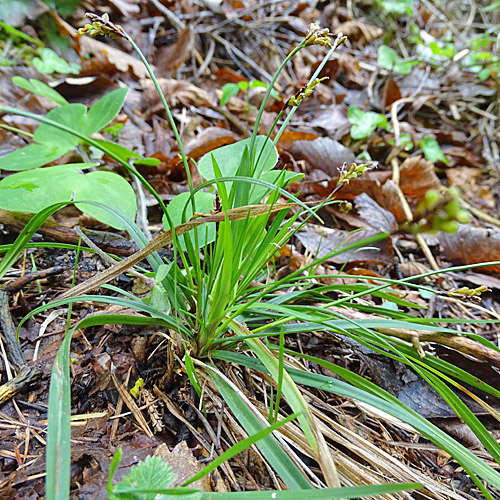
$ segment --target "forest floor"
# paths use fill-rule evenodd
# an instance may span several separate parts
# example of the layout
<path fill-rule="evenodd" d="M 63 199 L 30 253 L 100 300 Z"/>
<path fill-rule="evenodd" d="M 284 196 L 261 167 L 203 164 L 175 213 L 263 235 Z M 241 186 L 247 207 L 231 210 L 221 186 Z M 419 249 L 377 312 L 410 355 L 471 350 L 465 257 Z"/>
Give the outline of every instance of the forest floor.
<path fill-rule="evenodd" d="M 90 106 L 112 89 L 129 88 L 125 106 L 103 137 L 160 162 L 158 166 L 140 166 L 140 171 L 166 202 L 189 188 L 172 131 L 146 71 L 125 41 L 78 35 L 76 30 L 88 22 L 84 12 L 108 13 L 111 20 L 125 28 L 151 62 L 173 112 L 188 156 L 196 161 L 214 149 L 250 136 L 266 86 L 286 56 L 303 38 L 311 22 L 348 37 L 321 71 L 322 81 L 298 109 L 277 144 L 281 166 L 306 176 L 290 188 L 304 202 L 323 200 L 335 189 L 343 163 L 370 162 L 370 171 L 338 192 L 336 197 L 353 205 L 347 214 L 332 204 L 320 211 L 326 227 L 321 231 L 313 223 L 297 234 L 274 265 L 282 275 L 346 242 L 353 243 L 382 232 L 390 236 L 361 249 L 340 253 L 322 264 L 321 273 L 341 272 L 349 276 L 335 282 L 341 287 L 356 283 L 357 276 L 400 279 L 458 265 L 466 268 L 422 278 L 426 285 L 442 292 L 431 297 L 412 289 L 397 289 L 416 306 L 415 316 L 477 320 L 500 320 L 500 70 L 498 33 L 500 6 L 484 2 L 414 0 L 305 2 L 233 0 L 174 1 L 85 0 L 69 15 L 61 1 L 58 15 L 37 1 L 26 11 L 10 0 L 0 5 L 0 19 L 34 39 L 41 40 L 72 64 L 72 70 L 43 74 L 32 65 L 36 47 L 0 27 L 0 104 L 44 115 L 57 105 L 41 95 L 29 94 L 10 80 L 15 76 L 48 82 L 69 101 Z M 197 460 L 211 456 L 199 439 L 220 450 L 241 439 L 234 423 L 223 421 L 215 405 L 200 413 L 197 396 L 186 375 L 178 370 L 168 373 L 166 339 L 152 328 L 113 325 L 79 330 L 71 345 L 72 468 L 71 479 L 73 499 L 104 499 L 112 453 L 120 446 L 124 453 L 120 472 L 164 446 L 166 459 L 178 473 L 197 470 Z M 49 383 L 54 359 L 64 337 L 67 307 L 58 307 L 30 319 L 20 330 L 21 352 L 28 365 L 40 369 L 40 376 L 26 391 L 4 402 L 0 412 L 0 499 L 44 499 L 45 443 Z M 310 395 L 329 407 L 337 422 L 393 457 L 393 471 L 357 458 L 339 438 L 338 447 L 365 467 L 383 470 L 389 480 L 402 479 L 395 470 L 417 471 L 444 488 L 428 495 L 433 498 L 471 498 L 480 495 L 474 484 L 451 457 L 408 430 L 348 398 L 319 392 Z M 411 370 L 340 335 L 318 333 L 287 336 L 287 345 L 308 354 L 317 355 L 363 375 L 391 393 L 498 469 L 470 429 L 462 423 L 450 407 Z M 8 315 L 17 324 L 30 310 L 50 301 L 70 287 L 77 252 L 61 248 L 29 248 L 2 280 L 10 312 L 3 310 L 2 329 Z M 124 258 L 137 250 L 125 233 L 118 233 L 72 206 L 59 210 L 32 240 L 78 244 L 78 225 L 99 248 Z M 315 45 L 298 53 L 281 73 L 258 127 L 266 135 L 284 104 L 305 86 L 328 49 Z M 248 453 L 231 462 L 230 472 L 203 488 L 234 491 L 276 488 L 276 484 L 256 454 Z M 440 223 L 421 207 L 429 189 L 439 190 L 441 203 L 457 199 L 470 216 L 455 232 L 420 233 L 417 238 L 409 229 L 408 222 L 430 226 Z M 499 389 L 499 366 L 435 342 L 433 353 Z M 0 210 L 0 244 L 12 244 L 27 220 L 10 211 Z M 160 205 L 151 197 L 144 195 L 145 228 L 154 235 L 162 229 Z M 80 283 L 104 267 L 100 258 L 85 252 L 78 259 L 76 278 Z M 463 326 L 469 334 L 475 334 L 498 346 L 498 324 L 485 322 Z M 12 131 L 0 128 L 1 156 L 31 142 Z M 500 423 L 479 404 L 469 405 L 498 442 Z M 130 409 L 119 390 L 131 389 L 139 378 L 146 380 L 142 400 Z M 116 307 L 85 302 L 73 305 L 73 320 Z M 0 122 L 32 134 L 37 126 L 33 120 L 8 114 Z M 445 294 L 464 286 L 472 290 L 485 286 L 480 298 L 467 301 Z M 131 290 L 131 278 L 121 274 L 118 285 Z M 72 152 L 55 163 L 72 163 L 78 152 Z M 134 412 L 141 412 L 149 426 L 144 430 Z M 485 401 L 498 410 L 499 401 L 486 394 Z M 5 366 L 1 371 L 2 384 L 12 377 Z M 119 165 L 107 160 L 106 168 L 120 173 Z M 363 297 L 368 304 L 381 305 L 377 297 Z M 470 268 L 466 266 L 495 261 L 496 265 Z M 223 106 L 220 101 L 229 90 L 234 94 Z M 264 397 L 255 387 L 250 391 L 255 399 Z M 192 169 L 195 186 L 201 181 Z"/>

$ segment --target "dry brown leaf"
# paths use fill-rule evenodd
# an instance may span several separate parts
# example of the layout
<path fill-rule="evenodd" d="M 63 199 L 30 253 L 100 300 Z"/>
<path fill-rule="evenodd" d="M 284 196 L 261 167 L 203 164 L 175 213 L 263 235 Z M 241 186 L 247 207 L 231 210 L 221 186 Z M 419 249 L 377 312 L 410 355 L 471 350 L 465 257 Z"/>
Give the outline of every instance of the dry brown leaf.
<path fill-rule="evenodd" d="M 397 230 L 397 226 L 395 218 L 393 214 L 379 205 L 370 197 L 365 193 L 363 193 L 354 199 L 355 206 L 358 213 L 367 223 L 372 228 L 387 233 L 391 233 Z"/>
<path fill-rule="evenodd" d="M 370 42 L 380 37 L 384 33 L 383 29 L 376 27 L 358 19 L 352 20 L 342 23 L 335 28 L 335 32 L 340 32 L 352 39 L 357 40 L 362 45 Z"/>
<path fill-rule="evenodd" d="M 210 127 L 205 129 L 185 146 L 185 153 L 196 161 L 205 154 L 215 149 L 225 145 L 232 144 L 240 139 L 238 135 L 227 129 L 216 127 Z"/>
<path fill-rule="evenodd" d="M 419 156 L 406 159 L 400 166 L 400 187 L 404 194 L 413 201 L 418 202 L 424 197 L 426 192 L 431 189 L 439 189 L 440 185 L 440 181 L 435 173 L 433 164 Z"/>
<path fill-rule="evenodd" d="M 126 72 L 130 69 L 137 78 L 146 78 L 147 72 L 142 62 L 137 58 L 121 50 L 112 47 L 89 36 L 78 34 L 77 30 L 53 12 L 53 16 L 62 34 L 72 37 L 74 48 L 81 58 L 81 68 L 80 76 L 91 75 L 98 73 L 110 74 L 115 70 Z"/>
<path fill-rule="evenodd" d="M 403 223 L 407 220 L 397 186 L 395 184 L 392 179 L 388 179 L 382 186 L 380 190 L 376 190 L 374 194 L 378 204 L 393 214 L 399 224 Z"/>
<path fill-rule="evenodd" d="M 159 70 L 159 75 L 169 74 L 173 71 L 175 71 L 190 57 L 194 41 L 194 33 L 191 27 L 188 26 L 181 31 L 176 42 L 170 45 L 163 46 L 158 52 L 155 58 L 158 61 L 157 66 Z"/>
<path fill-rule="evenodd" d="M 402 94 L 400 88 L 396 82 L 393 78 L 389 78 L 386 83 L 384 87 L 383 98 L 383 104 L 386 109 L 389 109 L 392 104 L 402 98 Z"/>
<path fill-rule="evenodd" d="M 351 127 L 351 124 L 347 118 L 347 106 L 342 104 L 340 105 L 334 104 L 324 108 L 314 114 L 314 118 L 309 122 L 309 126 L 321 129 L 327 132 L 328 137 L 335 140 L 339 140 L 348 133 Z"/>
<path fill-rule="evenodd" d="M 467 271 L 466 273 L 454 273 L 454 277 L 462 280 L 467 281 L 478 286 L 485 286 L 492 289 L 500 290 L 500 278 L 495 276 L 490 276 L 476 272 Z"/>
<path fill-rule="evenodd" d="M 139 13 L 140 9 L 139 5 L 133 0 L 109 0 L 124 16 L 128 16 L 133 13 Z"/>
<path fill-rule="evenodd" d="M 290 151 L 292 146 L 295 141 L 312 141 L 318 138 L 318 135 L 313 133 L 298 131 L 290 131 L 286 130 L 281 136 L 277 144 L 278 146 L 285 150 Z"/>
<path fill-rule="evenodd" d="M 173 79 L 158 78 L 158 82 L 170 105 L 175 106 L 180 102 L 187 107 L 193 105 L 198 107 L 203 106 L 211 107 L 212 102 L 212 98 L 206 91 L 186 81 L 182 81 Z M 160 100 L 152 81 L 148 79 L 143 79 L 140 83 L 144 91 L 143 106 L 150 109 L 154 107 Z"/>
<path fill-rule="evenodd" d="M 438 238 L 445 258 L 455 264 L 463 265 L 494 261 L 500 261 L 500 231 L 492 229 L 474 227 L 470 225 L 461 225 L 456 233 L 439 233 Z M 493 265 L 480 268 L 484 271 L 494 273 L 500 273 L 500 265 Z"/>
<path fill-rule="evenodd" d="M 452 186 L 462 188 L 466 187 L 468 189 L 472 188 L 476 183 L 477 177 L 481 174 L 481 170 L 476 168 L 464 167 L 458 167 L 454 168 L 450 168 L 446 169 L 445 173 L 451 187 Z"/>
<path fill-rule="evenodd" d="M 170 451 L 166 444 L 160 445 L 155 452 L 154 456 L 160 457 L 163 461 L 169 464 L 175 474 L 175 486 L 179 486 L 196 474 L 204 467 L 194 456 L 192 451 L 187 445 L 186 440 L 179 443 Z M 190 487 L 195 488 L 199 488 L 205 491 L 212 491 L 210 487 L 210 481 L 208 476 L 204 476 L 203 478 L 191 484 Z"/>
<path fill-rule="evenodd" d="M 386 204 L 381 203 L 378 196 L 374 193 L 380 193 L 381 187 L 391 176 L 391 172 L 377 171 L 370 171 L 361 177 L 352 181 L 341 189 L 340 195 L 342 199 L 353 200 L 355 196 L 366 193 L 377 201 L 382 206 L 387 209 Z M 325 197 L 329 195 L 337 185 L 338 177 L 337 175 L 325 184 L 321 183 L 313 184 L 315 191 L 323 197 Z M 384 198 L 381 194 L 380 198 Z"/>
<path fill-rule="evenodd" d="M 360 230 L 354 233 L 346 231 L 329 229 L 325 234 L 321 234 L 308 226 L 305 230 L 296 234 L 296 238 L 300 241 L 309 252 L 319 258 L 323 257 L 331 251 L 356 242 L 362 241 L 372 236 L 380 234 L 380 231 L 369 228 Z M 394 256 L 394 252 L 390 238 L 370 243 L 369 248 L 352 249 L 341 253 L 328 259 L 328 262 L 332 262 L 336 264 L 343 264 L 347 263 L 360 265 L 371 264 L 389 265 L 393 263 Z"/>
<path fill-rule="evenodd" d="M 112 47 L 106 44 L 88 36 L 81 36 L 77 35 L 75 42 L 78 46 L 77 51 L 82 59 L 82 69 L 81 74 L 111 73 L 111 68 L 115 68 L 117 71 L 126 72 L 131 69 L 134 75 L 139 79 L 146 78 L 147 72 L 142 62 L 135 57 L 121 50 Z"/>
<path fill-rule="evenodd" d="M 354 153 L 337 141 L 326 137 L 321 137 L 311 141 L 296 141 L 292 144 L 291 151 L 296 160 L 306 160 L 311 166 L 322 170 L 331 176 L 337 176 L 339 168 L 345 163 L 352 164 L 355 159 Z"/>
<path fill-rule="evenodd" d="M 233 72 L 227 68 L 223 68 L 213 71 L 212 73 L 220 82 L 225 83 L 238 83 L 242 81 L 248 81 L 247 79 Z"/>

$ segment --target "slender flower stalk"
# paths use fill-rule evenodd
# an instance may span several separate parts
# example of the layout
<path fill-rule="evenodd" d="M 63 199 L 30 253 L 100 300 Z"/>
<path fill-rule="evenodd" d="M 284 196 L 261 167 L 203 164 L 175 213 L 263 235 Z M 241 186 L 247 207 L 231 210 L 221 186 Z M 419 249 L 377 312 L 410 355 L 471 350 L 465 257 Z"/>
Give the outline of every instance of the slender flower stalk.
<path fill-rule="evenodd" d="M 119 25 L 112 23 L 106 13 L 101 16 L 90 12 L 84 14 L 92 20 L 92 24 L 87 24 L 78 30 L 78 34 L 87 34 L 91 36 L 101 35 L 113 38 L 123 38 L 128 41 L 143 63 L 152 81 L 164 107 L 169 123 L 173 131 L 182 159 L 191 192 L 193 188 L 187 157 L 185 153 L 179 133 L 165 96 L 153 71 L 145 56 L 129 34 Z"/>
<path fill-rule="evenodd" d="M 279 121 L 287 105 L 292 106 L 292 108 L 273 141 L 275 146 L 296 110 L 297 107 L 304 98 L 312 94 L 314 87 L 325 78 L 318 79 L 318 76 L 328 60 L 336 49 L 348 39 L 341 33 L 339 33 L 332 45 L 331 40 L 332 35 L 327 28 L 321 29 L 316 23 L 310 23 L 308 31 L 304 39 L 296 48 L 292 50 L 279 67 L 268 86 L 256 119 L 249 148 L 253 167 L 254 170 L 260 161 L 262 152 L 255 162 L 255 157 L 256 153 L 255 149 L 256 138 L 258 134 L 258 127 L 273 88 L 280 74 L 288 62 L 301 50 L 312 45 L 320 45 L 330 47 L 330 49 L 317 69 L 305 87 L 299 91 L 304 93 L 301 98 L 297 93 L 294 97 L 299 100 L 292 104 L 288 102 L 279 114 L 269 132 L 268 137 Z"/>
<path fill-rule="evenodd" d="M 339 33 L 330 49 L 310 79 L 306 87 L 307 88 L 311 85 L 317 80 L 320 73 L 332 55 L 338 47 L 340 45 L 346 42 L 347 37 L 340 33 Z M 273 142 L 276 145 L 278 141 L 295 112 L 298 106 L 294 106 L 290 111 L 280 128 L 280 129 L 275 137 Z M 323 41 L 323 37 L 319 37 L 322 43 Z M 319 44 L 324 45 L 323 43 Z"/>
<path fill-rule="evenodd" d="M 87 24 L 78 30 L 78 34 L 87 34 L 91 36 L 101 35 L 113 38 L 122 38 L 128 41 L 144 65 L 150 77 L 159 96 L 178 145 L 189 186 L 191 192 L 195 191 L 193 185 L 188 162 L 179 133 L 165 96 L 153 71 L 145 56 L 129 34 L 119 25 L 113 23 L 109 20 L 109 16 L 105 13 L 101 16 L 87 11 L 85 15 L 92 20 L 92 24 Z M 174 236 L 174 261 L 177 246 L 176 243 L 177 237 L 174 230 L 174 225 L 171 217 L 166 209 L 165 205 L 161 201 L 161 206 L 165 216 Z M 192 196 L 191 203 L 194 214 L 196 211 L 195 200 Z M 194 229 L 196 244 L 198 239 L 198 230 Z M 191 275 L 188 270 L 187 275 L 193 285 Z M 187 270 L 188 269 L 187 262 L 183 262 Z M 182 253 L 181 257 L 184 261 L 184 257 Z"/>

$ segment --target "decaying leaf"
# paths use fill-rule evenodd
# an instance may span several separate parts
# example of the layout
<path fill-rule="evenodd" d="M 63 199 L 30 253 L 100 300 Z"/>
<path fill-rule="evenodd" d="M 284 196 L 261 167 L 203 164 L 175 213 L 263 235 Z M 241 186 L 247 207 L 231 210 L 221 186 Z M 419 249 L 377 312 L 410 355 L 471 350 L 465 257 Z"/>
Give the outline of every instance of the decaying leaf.
<path fill-rule="evenodd" d="M 359 41 L 361 45 L 368 43 L 380 37 L 384 33 L 383 29 L 376 27 L 358 19 L 345 22 L 336 27 L 336 31 L 340 32 L 349 37 Z"/>
<path fill-rule="evenodd" d="M 456 233 L 439 233 L 438 238 L 444 255 L 446 259 L 455 264 L 472 264 L 484 262 L 500 261 L 500 231 L 492 229 L 474 227 L 471 225 L 461 225 Z M 484 271 L 494 273 L 500 273 L 500 265 L 493 265 L 480 268 Z"/>
<path fill-rule="evenodd" d="M 158 82 L 170 105 L 175 106 L 180 102 L 187 107 L 193 105 L 198 106 L 205 106 L 209 107 L 212 103 L 212 99 L 206 91 L 184 80 L 180 81 L 172 79 L 159 78 Z M 160 101 L 156 90 L 152 81 L 148 80 L 141 80 L 141 85 L 144 91 L 144 96 L 143 103 L 144 108 L 151 108 L 156 106 Z"/>
<path fill-rule="evenodd" d="M 431 189 L 439 189 L 440 185 L 440 181 L 435 173 L 433 164 L 419 156 L 406 159 L 401 165 L 400 170 L 400 187 L 404 194 L 412 201 L 418 202 L 424 197 L 426 192 Z"/>
<path fill-rule="evenodd" d="M 313 118 L 309 123 L 310 126 L 327 131 L 329 139 L 339 140 L 348 133 L 351 127 L 351 124 L 347 118 L 347 106 L 343 104 L 334 104 L 315 114 Z"/>
<path fill-rule="evenodd" d="M 324 256 L 333 250 L 338 249 L 356 242 L 362 241 L 372 236 L 380 234 L 380 231 L 369 228 L 353 232 L 331 229 L 323 234 L 308 226 L 305 230 L 296 234 L 296 238 L 303 244 L 307 251 L 319 258 Z M 394 253 L 390 239 L 385 239 L 376 242 L 372 242 L 364 248 L 345 251 L 328 259 L 328 261 L 337 264 L 343 264 L 348 263 L 352 265 L 361 263 L 364 265 L 368 264 L 389 265 L 393 263 Z"/>
<path fill-rule="evenodd" d="M 358 213 L 367 223 L 372 228 L 387 233 L 391 233 L 397 229 L 396 219 L 392 213 L 384 209 L 365 193 L 363 193 L 354 199 L 356 209 Z"/>
<path fill-rule="evenodd" d="M 201 132 L 185 146 L 185 153 L 195 160 L 197 160 L 207 153 L 215 149 L 235 142 L 239 140 L 239 136 L 233 132 L 227 129 L 216 127 L 210 127 L 205 129 Z"/>
<path fill-rule="evenodd" d="M 295 141 L 291 147 L 291 151 L 296 159 L 305 159 L 311 166 L 322 170 L 331 176 L 338 176 L 339 168 L 345 163 L 350 164 L 354 162 L 355 158 L 354 153 L 337 141 L 326 137 L 321 137 L 311 141 Z"/>
<path fill-rule="evenodd" d="M 139 13 L 140 9 L 139 5 L 133 0 L 109 0 L 124 16 L 128 16 L 131 14 Z"/>
<path fill-rule="evenodd" d="M 172 470 L 176 477 L 174 485 L 179 486 L 196 474 L 205 466 L 193 456 L 193 451 L 187 445 L 186 440 L 179 443 L 170 451 L 166 444 L 161 444 L 153 455 L 161 458 L 172 467 Z M 207 476 L 191 484 L 190 487 L 195 488 L 199 488 L 205 491 L 211 491 L 209 478 Z"/>
<path fill-rule="evenodd" d="M 188 26 L 181 31 L 177 40 L 173 44 L 164 46 L 159 50 L 155 59 L 158 61 L 157 65 L 159 69 L 158 75 L 162 75 L 169 74 L 173 71 L 175 71 L 190 57 L 194 41 L 194 33 L 191 27 Z"/>
<path fill-rule="evenodd" d="M 120 72 L 126 72 L 130 69 L 137 78 L 145 78 L 147 74 L 146 70 L 141 61 L 133 56 L 100 41 L 87 36 L 81 36 L 78 40 L 79 47 L 78 51 L 82 58 L 82 70 L 81 74 L 112 73 L 113 69 Z"/>
<path fill-rule="evenodd" d="M 309 132 L 295 131 L 291 131 L 287 130 L 281 135 L 277 145 L 279 147 L 290 152 L 294 142 L 299 141 L 312 141 L 318 138 L 318 135 Z"/>

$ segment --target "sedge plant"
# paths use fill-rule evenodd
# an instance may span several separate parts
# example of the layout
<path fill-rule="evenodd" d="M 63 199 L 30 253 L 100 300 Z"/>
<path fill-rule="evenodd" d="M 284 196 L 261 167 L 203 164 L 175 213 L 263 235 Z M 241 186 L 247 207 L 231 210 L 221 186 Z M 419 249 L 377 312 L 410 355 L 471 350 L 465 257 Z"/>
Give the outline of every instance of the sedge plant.
<path fill-rule="evenodd" d="M 314 269 L 330 256 L 357 245 L 346 245 L 282 279 L 273 279 L 272 259 L 298 229 L 316 214 L 317 207 L 304 204 L 286 191 L 285 186 L 298 177 L 294 173 L 274 170 L 277 159 L 275 144 L 283 130 L 282 126 L 274 138 L 257 136 L 258 122 L 281 70 L 294 54 L 310 45 L 319 44 L 331 48 L 322 64 L 345 38 L 339 35 L 333 43 L 329 32 L 312 24 L 304 40 L 288 56 L 269 85 L 251 138 L 213 151 L 200 160 L 198 169 L 205 182 L 195 189 L 190 177 L 189 164 L 165 98 L 145 58 L 127 33 L 108 19 L 91 14 L 92 24 L 86 25 L 82 32 L 122 37 L 129 41 L 145 63 L 159 93 L 178 142 L 190 189 L 164 209 L 165 233 L 148 243 L 128 215 L 115 208 L 92 202 L 120 221 L 143 248 L 138 254 L 105 271 L 88 285 L 77 286 L 49 305 L 34 310 L 23 321 L 45 309 L 82 300 L 121 305 L 142 312 L 144 316 L 105 314 L 85 319 L 68 332 L 55 360 L 50 389 L 47 464 L 47 499 L 67 499 L 69 494 L 70 434 L 69 357 L 72 332 L 77 328 L 105 324 L 134 324 L 164 326 L 178 333 L 185 352 L 184 358 L 176 360 L 202 398 L 209 386 L 220 394 L 250 438 L 246 445 L 254 444 L 288 489 L 303 491 L 319 484 L 338 488 L 342 478 L 336 468 L 331 445 L 325 439 L 321 424 L 304 397 L 298 383 L 353 398 L 404 421 L 455 458 L 487 497 L 492 497 L 484 483 L 500 489 L 500 474 L 446 434 L 383 390 L 359 376 L 319 359 L 285 349 L 284 339 L 287 334 L 323 329 L 348 336 L 375 351 L 409 365 L 431 384 L 470 426 L 496 461 L 500 458 L 499 445 L 447 384 L 463 389 L 453 378 L 458 368 L 431 355 L 422 358 L 418 349 L 418 331 L 453 333 L 431 319 L 419 323 L 412 315 L 393 309 L 377 310 L 378 319 L 350 319 L 338 310 L 343 307 L 356 307 L 355 299 L 369 294 L 403 307 L 414 307 L 411 303 L 385 291 L 392 281 L 376 286 L 371 284 L 318 286 Z M 275 401 L 266 417 L 214 360 L 236 363 L 266 377 L 275 392 Z M 142 300 L 105 282 L 145 258 L 151 263 L 155 283 L 148 296 Z M 292 440 L 296 448 L 317 462 L 323 477 L 304 471 L 300 457 L 276 430 L 287 414 L 279 403 L 284 399 L 299 423 L 293 428 L 301 434 Z M 287 124 L 300 102 L 311 94 L 318 81 L 321 64 L 307 86 L 287 102 L 279 118 L 286 114 L 283 125 Z M 46 208 L 4 258 L 6 267 L 39 224 L 62 204 Z M 343 380 L 298 370 L 296 362 L 302 358 L 327 367 Z M 104 150 L 123 165 L 125 159 L 116 148 L 98 143 L 77 130 L 75 136 Z M 492 395 L 500 396 L 499 390 L 464 373 L 459 373 L 462 380 Z M 171 242 L 183 263 L 161 259 L 155 251 Z M 392 336 L 390 331 L 393 327 L 413 329 L 417 342 Z M 342 184 L 362 174 L 363 168 L 354 166 L 343 171 Z M 101 285 L 121 296 L 81 295 Z M 42 123 L 70 132 L 71 126 L 41 117 Z M 110 491 L 110 497 L 130 493 L 130 484 Z M 343 298 L 331 299 L 331 290 L 342 290 Z M 162 485 L 154 488 L 151 494 L 168 494 Z M 331 492 L 320 498 L 335 498 Z M 374 486 L 371 495 L 381 492 Z M 172 494 L 196 493 L 171 491 Z M 204 189 L 216 187 L 216 193 Z"/>

